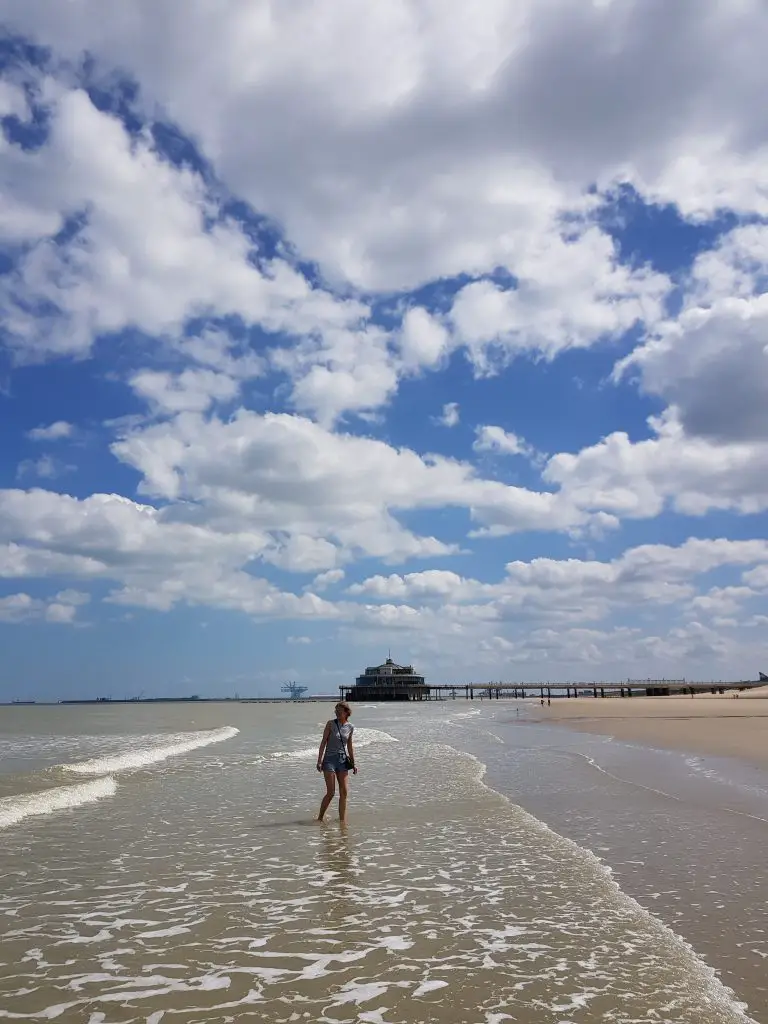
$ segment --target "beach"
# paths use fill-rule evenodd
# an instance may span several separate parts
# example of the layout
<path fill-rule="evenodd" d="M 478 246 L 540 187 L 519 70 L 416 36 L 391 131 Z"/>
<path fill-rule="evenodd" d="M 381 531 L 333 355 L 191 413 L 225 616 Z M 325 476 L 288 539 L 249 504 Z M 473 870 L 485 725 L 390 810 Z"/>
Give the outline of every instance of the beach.
<path fill-rule="evenodd" d="M 0 1019 L 61 1020 L 66 1024 L 185 1024 L 307 1021 L 328 1024 L 583 1024 L 653 1020 L 679 1024 L 768 1023 L 764 859 L 768 798 L 768 773 L 756 766 L 737 767 L 564 728 L 552 719 L 536 723 L 529 702 L 449 702 L 418 705 L 354 705 L 359 775 L 352 779 L 348 828 L 341 829 L 333 807 L 322 826 L 314 821 L 323 787 L 313 764 L 329 706 L 303 704 L 226 706 L 11 708 L 0 722 L 0 873 L 8 881 L 0 895 Z"/>
<path fill-rule="evenodd" d="M 553 700 L 550 706 L 531 701 L 531 717 L 537 721 L 556 722 L 569 728 L 659 747 L 724 757 L 736 757 L 755 764 L 768 765 L 768 686 L 742 692 L 734 691 L 723 694 L 698 694 L 694 696 L 577 698 Z"/>

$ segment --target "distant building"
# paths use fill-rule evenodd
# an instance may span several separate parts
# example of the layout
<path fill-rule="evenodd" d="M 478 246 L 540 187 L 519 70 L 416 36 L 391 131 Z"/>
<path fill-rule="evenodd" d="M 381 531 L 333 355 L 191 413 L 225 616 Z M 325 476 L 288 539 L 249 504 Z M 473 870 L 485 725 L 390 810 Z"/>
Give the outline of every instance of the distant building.
<path fill-rule="evenodd" d="M 341 687 L 342 696 L 350 700 L 395 700 L 399 701 L 422 700 L 429 696 L 430 688 L 426 685 L 425 677 L 414 672 L 413 665 L 403 666 L 395 663 L 388 657 L 384 664 L 367 667 L 364 673 L 358 676 L 353 687 Z"/>

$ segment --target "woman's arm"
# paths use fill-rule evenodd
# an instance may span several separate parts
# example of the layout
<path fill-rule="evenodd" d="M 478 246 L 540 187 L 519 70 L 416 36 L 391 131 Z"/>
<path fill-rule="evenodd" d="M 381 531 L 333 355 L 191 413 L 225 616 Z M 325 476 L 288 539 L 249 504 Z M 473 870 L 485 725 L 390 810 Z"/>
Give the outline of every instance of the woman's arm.
<path fill-rule="evenodd" d="M 322 769 L 323 756 L 327 745 L 330 733 L 330 723 L 326 723 L 318 753 L 317 767 L 318 771 Z"/>

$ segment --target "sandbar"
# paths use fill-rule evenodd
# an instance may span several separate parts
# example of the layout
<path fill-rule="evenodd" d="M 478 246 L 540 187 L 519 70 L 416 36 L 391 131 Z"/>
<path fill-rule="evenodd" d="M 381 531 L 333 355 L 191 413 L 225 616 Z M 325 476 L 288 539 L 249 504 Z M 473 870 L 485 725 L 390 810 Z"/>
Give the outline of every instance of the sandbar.
<path fill-rule="evenodd" d="M 728 692 L 722 695 L 699 694 L 695 696 L 641 697 L 599 697 L 555 698 L 549 706 L 531 702 L 529 720 L 552 723 L 585 732 L 612 736 L 616 739 L 650 746 L 725 757 L 734 757 L 768 768 L 768 686 L 738 693 Z"/>

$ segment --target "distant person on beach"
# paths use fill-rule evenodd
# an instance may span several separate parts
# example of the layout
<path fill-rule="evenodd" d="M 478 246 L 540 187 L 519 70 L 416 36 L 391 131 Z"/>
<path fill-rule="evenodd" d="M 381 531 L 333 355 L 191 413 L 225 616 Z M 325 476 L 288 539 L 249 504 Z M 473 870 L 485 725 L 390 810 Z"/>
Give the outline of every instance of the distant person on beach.
<path fill-rule="evenodd" d="M 350 705 L 345 702 L 339 702 L 335 707 L 336 718 L 326 723 L 318 753 L 317 770 L 323 773 L 326 785 L 326 792 L 322 800 L 317 820 L 321 822 L 334 797 L 337 779 L 339 790 L 339 818 L 341 823 L 345 825 L 348 788 L 348 771 L 357 774 L 352 739 L 354 728 L 349 722 L 352 711 Z"/>

